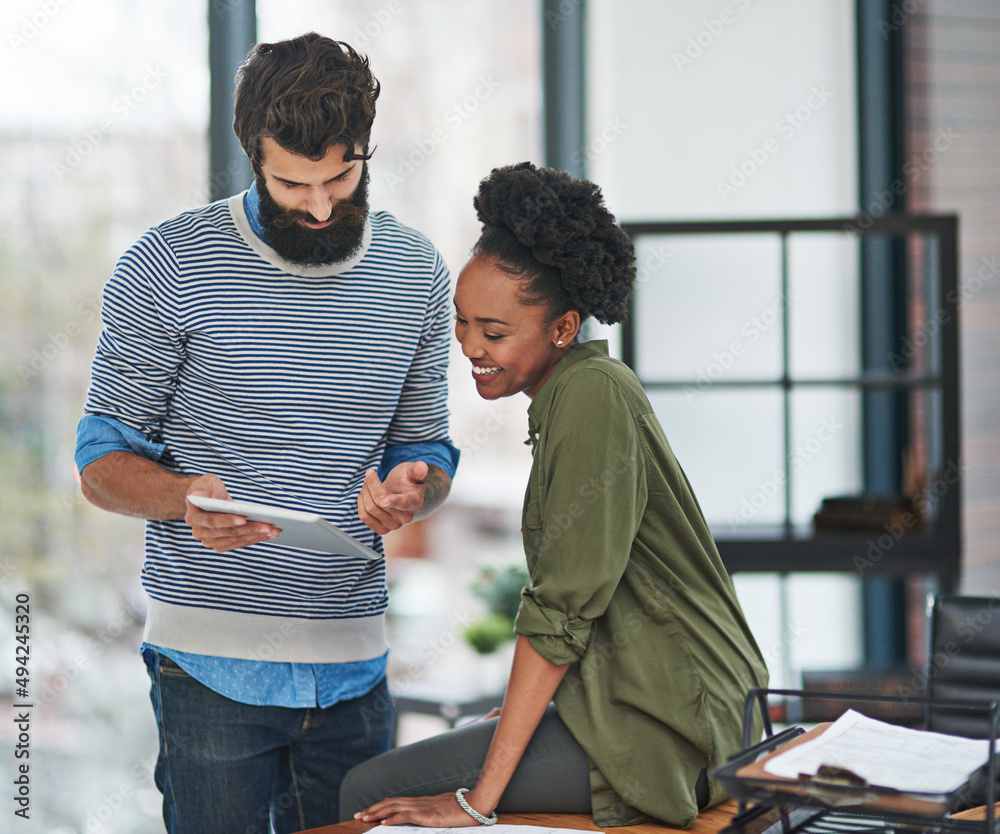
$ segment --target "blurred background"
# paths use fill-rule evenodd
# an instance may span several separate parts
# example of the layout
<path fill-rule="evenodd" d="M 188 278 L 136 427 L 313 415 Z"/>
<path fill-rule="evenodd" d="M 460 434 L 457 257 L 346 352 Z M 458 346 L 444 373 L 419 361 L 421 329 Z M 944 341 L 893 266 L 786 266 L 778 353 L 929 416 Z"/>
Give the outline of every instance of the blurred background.
<path fill-rule="evenodd" d="M 1 543 L 0 783 L 14 780 L 14 617 L 18 594 L 31 599 L 31 819 L 17 830 L 58 833 L 162 831 L 151 773 L 157 747 L 145 672 L 138 654 L 144 613 L 141 522 L 100 512 L 81 499 L 71 456 L 100 322 L 100 293 L 120 253 L 152 224 L 245 186 L 245 168 L 211 140 L 213 85 L 228 98 L 236 65 L 252 43 L 319 31 L 366 52 L 382 85 L 373 137 L 371 203 L 430 236 L 456 276 L 478 231 L 471 196 L 492 167 L 524 160 L 555 165 L 598 182 L 611 209 L 635 234 L 640 263 L 631 327 L 590 329 L 636 368 L 712 526 L 777 687 L 875 676 L 886 691 L 918 678 L 925 660 L 924 598 L 938 589 L 1000 594 L 998 494 L 1000 263 L 1000 7 L 988 0 L 672 0 L 370 0 L 256 0 L 255 8 L 239 0 L 8 0 L 0 10 L 0 150 L 0 502 L 6 527 Z M 521 581 L 520 506 L 529 467 L 524 399 L 486 403 L 477 397 L 458 348 L 452 356 L 452 437 L 464 454 L 450 500 L 435 516 L 389 537 L 391 684 L 401 703 L 400 743 L 433 733 L 499 695 L 509 661 L 507 613 Z M 904 234 L 902 251 L 879 253 L 850 227 L 833 234 L 745 233 L 713 222 L 855 218 L 862 228 L 885 215 L 957 214 L 957 251 L 934 235 Z M 899 536 L 898 515 L 866 516 L 823 538 L 814 515 L 828 497 L 873 495 L 915 501 L 924 511 L 920 528 Z M 210 73 L 210 15 L 238 58 Z M 871 374 L 906 370 L 887 405 L 870 386 Z"/>

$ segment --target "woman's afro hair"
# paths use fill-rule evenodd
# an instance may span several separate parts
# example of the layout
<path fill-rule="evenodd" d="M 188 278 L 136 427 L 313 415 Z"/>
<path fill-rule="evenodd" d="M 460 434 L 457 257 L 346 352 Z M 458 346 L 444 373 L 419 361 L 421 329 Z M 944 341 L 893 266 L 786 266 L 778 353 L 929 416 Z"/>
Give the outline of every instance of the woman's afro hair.
<path fill-rule="evenodd" d="M 495 259 L 505 270 L 526 279 L 521 297 L 528 303 L 547 305 L 552 320 L 571 309 L 579 311 L 582 320 L 592 316 L 606 324 L 625 320 L 636 271 L 633 244 L 604 205 L 599 187 L 589 181 L 576 179 L 566 173 L 549 168 L 538 168 L 528 161 L 495 169 L 482 181 L 473 203 L 484 229 L 472 253 Z"/>

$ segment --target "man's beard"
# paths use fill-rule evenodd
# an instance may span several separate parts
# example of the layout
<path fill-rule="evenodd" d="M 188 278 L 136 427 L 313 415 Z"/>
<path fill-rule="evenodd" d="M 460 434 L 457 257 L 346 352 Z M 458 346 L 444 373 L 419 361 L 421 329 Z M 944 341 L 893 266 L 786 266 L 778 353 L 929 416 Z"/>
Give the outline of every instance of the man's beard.
<path fill-rule="evenodd" d="M 306 211 L 282 208 L 271 196 L 262 177 L 257 175 L 256 184 L 259 199 L 259 219 L 267 244 L 286 260 L 303 265 L 326 265 L 347 260 L 359 250 L 363 240 L 368 212 L 368 169 L 365 161 L 357 188 L 352 196 L 335 204 L 332 209 L 329 226 L 319 229 L 309 228 L 302 221 L 315 222 L 315 218 Z"/>

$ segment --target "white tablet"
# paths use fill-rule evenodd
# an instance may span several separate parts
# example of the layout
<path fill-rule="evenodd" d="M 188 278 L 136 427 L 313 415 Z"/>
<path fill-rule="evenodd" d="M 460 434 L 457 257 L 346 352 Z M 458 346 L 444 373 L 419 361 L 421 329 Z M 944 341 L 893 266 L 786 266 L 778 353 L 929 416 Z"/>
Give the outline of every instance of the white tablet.
<path fill-rule="evenodd" d="M 287 546 L 357 557 L 372 560 L 381 559 L 381 555 L 323 518 L 316 514 L 245 502 L 230 501 L 189 494 L 186 499 L 203 510 L 239 515 L 249 520 L 271 524 L 281 530 L 279 536 L 268 541 Z"/>

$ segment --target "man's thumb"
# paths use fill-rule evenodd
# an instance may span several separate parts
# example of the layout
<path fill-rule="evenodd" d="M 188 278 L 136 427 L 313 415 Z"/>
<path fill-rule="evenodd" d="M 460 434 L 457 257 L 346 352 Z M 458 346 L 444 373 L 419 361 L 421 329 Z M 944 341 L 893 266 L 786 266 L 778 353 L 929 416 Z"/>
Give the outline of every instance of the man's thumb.
<path fill-rule="evenodd" d="M 418 483 L 422 483 L 426 478 L 429 471 L 429 467 L 427 463 L 423 461 L 419 461 L 415 462 L 411 462 L 409 467 L 408 474 L 410 479 Z"/>

